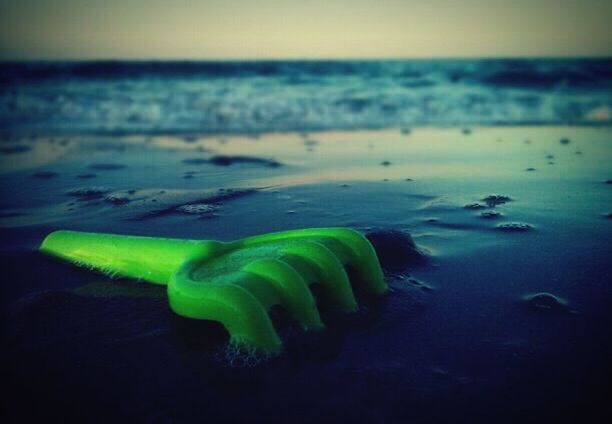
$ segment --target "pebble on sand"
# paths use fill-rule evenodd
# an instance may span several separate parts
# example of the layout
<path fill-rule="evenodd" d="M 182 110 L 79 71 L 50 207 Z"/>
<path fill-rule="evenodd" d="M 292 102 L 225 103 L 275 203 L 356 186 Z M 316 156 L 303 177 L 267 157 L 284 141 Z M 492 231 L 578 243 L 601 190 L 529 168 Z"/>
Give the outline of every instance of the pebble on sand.
<path fill-rule="evenodd" d="M 499 205 L 512 201 L 511 197 L 504 195 L 492 194 L 483 198 L 482 201 L 486 202 L 486 203 L 489 207 L 493 207 Z"/>
<path fill-rule="evenodd" d="M 507 232 L 526 232 L 532 230 L 534 227 L 530 224 L 519 222 L 505 222 L 507 223 L 502 223 L 496 226 L 496 229 Z"/>
<path fill-rule="evenodd" d="M 282 166 L 282 164 L 273 159 L 269 159 L 247 156 L 238 156 L 216 155 L 209 159 L 210 163 L 215 165 L 222 166 L 229 166 L 235 163 L 242 163 L 259 164 L 274 168 Z"/>
<path fill-rule="evenodd" d="M 122 164 L 112 163 L 96 163 L 91 165 L 90 164 L 89 169 L 104 171 L 117 170 L 126 168 L 127 166 Z"/>
<path fill-rule="evenodd" d="M 523 299 L 532 310 L 540 311 L 555 312 L 570 312 L 568 304 L 566 301 L 550 293 L 544 292 L 523 296 L 525 297 Z"/>
<path fill-rule="evenodd" d="M 106 187 L 92 186 L 90 187 L 86 187 L 73 189 L 68 192 L 69 195 L 80 198 L 92 198 L 99 197 L 111 191 Z"/>
<path fill-rule="evenodd" d="M 436 290 L 432 286 L 412 277 L 408 277 L 406 281 L 415 287 L 421 289 L 421 290 L 430 292 Z"/>
<path fill-rule="evenodd" d="M 480 203 L 479 203 L 475 202 L 477 203 L 472 203 L 464 205 L 464 208 L 473 210 L 482 209 L 486 208 L 486 206 Z"/>
<path fill-rule="evenodd" d="M 192 158 L 184 159 L 182 163 L 193 165 L 207 164 L 208 163 L 219 166 L 230 166 L 237 163 L 256 164 L 274 168 L 282 166 L 281 163 L 273 159 L 269 159 L 250 156 L 236 155 L 216 155 L 207 159 L 205 158 Z"/>
<path fill-rule="evenodd" d="M 426 255 L 417 247 L 412 238 L 407 232 L 396 230 L 376 230 L 366 233 L 366 237 L 372 244 L 377 254 L 381 264 L 384 270 L 394 272 L 400 272 L 413 265 L 421 264 L 426 261 Z"/>
<path fill-rule="evenodd" d="M 44 179 L 49 179 L 57 177 L 59 174 L 60 173 L 49 171 L 41 171 L 33 174 L 32 175 L 33 178 Z"/>
<path fill-rule="evenodd" d="M 489 211 L 484 211 L 480 213 L 480 217 L 484 219 L 496 219 L 501 217 L 502 215 L 501 213 L 493 210 L 487 210 Z"/>
<path fill-rule="evenodd" d="M 210 204 L 188 204 L 179 206 L 176 210 L 187 214 L 193 214 L 197 215 L 208 214 L 215 212 L 218 208 L 214 205 Z"/>
<path fill-rule="evenodd" d="M 106 196 L 104 200 L 109 203 L 110 203 L 114 205 L 122 205 L 126 204 L 130 202 L 130 198 L 128 196 L 116 194 L 111 194 L 107 196 Z"/>
<path fill-rule="evenodd" d="M 81 179 L 91 179 L 97 177 L 97 175 L 92 173 L 86 173 L 84 174 L 80 174 L 76 176 L 76 178 Z"/>

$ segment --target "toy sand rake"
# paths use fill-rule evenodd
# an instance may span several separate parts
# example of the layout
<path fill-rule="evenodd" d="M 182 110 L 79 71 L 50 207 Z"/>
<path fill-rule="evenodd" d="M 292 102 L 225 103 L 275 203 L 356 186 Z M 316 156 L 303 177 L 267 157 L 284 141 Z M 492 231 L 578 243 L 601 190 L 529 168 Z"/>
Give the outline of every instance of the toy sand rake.
<path fill-rule="evenodd" d="M 166 285 L 171 309 L 179 315 L 191 318 L 218 321 L 226 328 L 233 343 L 249 346 L 268 353 L 278 353 L 283 345 L 267 313 L 272 306 L 280 305 L 306 330 L 324 328 L 310 286 L 315 283 L 320 285 L 322 294 L 334 307 L 343 312 L 357 311 L 357 303 L 346 271 L 349 270 L 354 285 L 365 293 L 382 294 L 388 290 L 374 249 L 366 238 L 354 230 L 342 228 L 322 228 L 287 231 L 251 237 L 232 242 L 186 240 L 63 231 L 56 231 L 47 236 L 40 248 L 41 252 L 111 275 Z"/>

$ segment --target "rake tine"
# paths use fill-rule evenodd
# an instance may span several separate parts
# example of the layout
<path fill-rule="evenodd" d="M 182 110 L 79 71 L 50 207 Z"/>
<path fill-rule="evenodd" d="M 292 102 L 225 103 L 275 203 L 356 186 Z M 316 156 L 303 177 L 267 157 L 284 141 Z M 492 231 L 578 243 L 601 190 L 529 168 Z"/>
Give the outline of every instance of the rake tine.
<path fill-rule="evenodd" d="M 275 290 L 280 299 L 280 303 L 302 326 L 305 330 L 323 328 L 323 324 L 320 318 L 315 301 L 303 277 L 292 267 L 288 264 L 280 260 L 274 259 L 263 259 L 249 263 L 241 270 L 265 279 Z"/>
<path fill-rule="evenodd" d="M 168 296 L 171 309 L 178 314 L 190 318 L 219 321 L 227 330 L 233 344 L 252 346 L 263 351 L 274 353 L 280 351 L 282 343 L 274 328 L 267 311 L 259 300 L 251 293 L 240 285 L 239 280 L 232 284 L 204 284 L 185 278 L 183 274 L 179 272 L 171 280 L 168 285 Z"/>
<path fill-rule="evenodd" d="M 342 264 L 336 256 L 326 247 L 320 243 L 312 241 L 304 241 L 290 246 L 283 250 L 286 256 L 295 257 L 309 265 L 314 270 L 318 282 L 322 285 L 324 292 L 342 312 L 352 312 L 357 311 L 358 307 L 347 275 Z"/>

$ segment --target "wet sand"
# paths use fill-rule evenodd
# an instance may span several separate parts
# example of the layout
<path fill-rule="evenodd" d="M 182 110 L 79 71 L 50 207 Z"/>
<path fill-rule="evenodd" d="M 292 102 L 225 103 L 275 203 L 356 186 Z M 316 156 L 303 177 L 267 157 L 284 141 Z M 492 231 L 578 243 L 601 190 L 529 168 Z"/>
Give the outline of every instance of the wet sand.
<path fill-rule="evenodd" d="M 603 127 L 477 127 L 346 132 L 267 134 L 258 136 L 184 137 L 163 136 L 30 138 L 5 140 L 0 157 L 1 186 L 0 221 L 2 266 L 10 276 L 2 286 L 14 416 L 97 420 L 133 418 L 136 422 L 196 421 L 206 417 L 212 421 L 321 422 L 412 422 L 451 421 L 584 420 L 588 413 L 601 412 L 609 376 L 611 308 L 612 206 L 612 129 Z M 382 299 L 360 298 L 360 313 L 342 316 L 323 307 L 324 333 L 304 334 L 289 319 L 276 318 L 286 349 L 280 357 L 265 359 L 227 347 L 227 334 L 218 325 L 179 318 L 170 312 L 163 288 L 107 278 L 43 257 L 34 251 L 48 231 L 62 229 L 201 239 L 231 240 L 265 232 L 317 226 L 348 226 L 372 235 L 393 290 Z M 414 261 L 401 238 L 384 235 L 390 232 L 409 234 L 426 260 Z"/>

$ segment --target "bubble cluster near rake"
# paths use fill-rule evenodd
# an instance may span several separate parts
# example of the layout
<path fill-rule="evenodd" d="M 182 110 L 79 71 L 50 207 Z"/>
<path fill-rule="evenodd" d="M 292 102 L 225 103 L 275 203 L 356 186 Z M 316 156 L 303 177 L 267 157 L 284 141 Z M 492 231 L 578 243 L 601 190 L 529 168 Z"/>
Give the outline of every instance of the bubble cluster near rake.
<path fill-rule="evenodd" d="M 267 313 L 272 306 L 281 305 L 305 330 L 322 329 L 323 325 L 310 286 L 316 283 L 321 285 L 321 293 L 341 312 L 355 312 L 358 308 L 347 273 L 350 268 L 353 285 L 357 285 L 365 293 L 382 294 L 388 291 L 376 253 L 368 240 L 356 231 L 344 228 L 314 228 L 266 234 L 229 242 L 172 239 L 65 231 L 56 231 L 47 236 L 40 248 L 41 252 L 114 276 L 136 279 L 166 286 L 171 309 L 179 315 L 191 318 L 218 321 L 229 331 L 232 343 L 244 345 L 269 353 L 278 353 L 283 345 Z"/>

